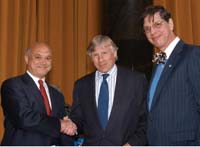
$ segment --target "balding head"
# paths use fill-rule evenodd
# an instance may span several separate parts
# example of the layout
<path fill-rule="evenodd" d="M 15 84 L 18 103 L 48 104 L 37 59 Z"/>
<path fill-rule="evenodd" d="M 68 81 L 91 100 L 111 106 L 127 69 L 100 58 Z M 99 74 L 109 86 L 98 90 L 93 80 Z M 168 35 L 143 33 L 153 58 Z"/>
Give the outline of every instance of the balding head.
<path fill-rule="evenodd" d="M 45 78 L 46 74 L 51 70 L 52 56 L 52 51 L 48 45 L 44 43 L 34 43 L 31 47 L 26 50 L 25 59 L 25 61 L 27 65 L 27 69 L 30 73 L 39 78 Z"/>

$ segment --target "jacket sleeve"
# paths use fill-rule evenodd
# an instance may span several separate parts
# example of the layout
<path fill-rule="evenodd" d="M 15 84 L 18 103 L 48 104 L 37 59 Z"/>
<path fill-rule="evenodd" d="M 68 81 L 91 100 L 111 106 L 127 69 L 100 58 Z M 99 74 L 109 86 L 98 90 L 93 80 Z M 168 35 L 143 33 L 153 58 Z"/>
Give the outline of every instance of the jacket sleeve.
<path fill-rule="evenodd" d="M 138 145 L 143 146 L 147 145 L 147 139 L 146 135 L 147 125 L 147 89 L 148 87 L 146 77 L 145 79 L 143 75 L 143 77 L 139 83 L 141 84 L 137 84 L 137 98 L 139 99 L 138 103 L 139 109 L 139 114 L 136 129 L 135 128 L 133 132 L 132 130 L 132 134 L 131 134 L 129 139 L 128 142 L 130 145 L 134 146 Z"/>
<path fill-rule="evenodd" d="M 74 86 L 73 95 L 73 102 L 71 111 L 70 116 L 70 117 L 76 124 L 78 128 L 78 133 L 81 134 L 83 133 L 82 127 L 83 117 L 80 104 L 79 97 L 79 89 L 80 83 L 77 81 L 76 81 Z"/>
<path fill-rule="evenodd" d="M 190 87 L 192 88 L 193 92 L 193 98 L 194 96 L 196 103 L 197 101 L 198 111 L 200 111 L 200 89 L 199 91 L 200 83 L 200 46 L 193 46 L 191 54 L 187 55 L 189 56 L 189 61 L 187 63 L 189 64 L 187 65 L 188 69 L 187 67 L 189 83 L 191 85 Z M 190 50 L 192 49 L 190 48 L 189 48 Z"/>

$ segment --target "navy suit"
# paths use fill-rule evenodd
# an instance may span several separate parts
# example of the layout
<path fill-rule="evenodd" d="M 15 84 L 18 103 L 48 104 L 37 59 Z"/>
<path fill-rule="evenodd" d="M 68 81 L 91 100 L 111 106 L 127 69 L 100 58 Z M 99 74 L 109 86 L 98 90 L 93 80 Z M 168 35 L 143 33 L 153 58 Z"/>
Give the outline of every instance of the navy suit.
<path fill-rule="evenodd" d="M 133 145 L 146 145 L 146 118 L 147 106 L 146 95 L 147 85 L 145 77 L 137 72 L 132 72 L 128 70 L 118 67 L 115 92 L 113 105 L 106 129 L 104 131 L 101 126 L 98 115 L 95 98 L 95 72 L 92 73 L 76 81 L 74 88 L 74 99 L 70 116 L 73 121 L 78 125 L 79 131 L 84 133 L 85 140 L 84 145 L 90 145 L 97 146 L 102 145 L 113 146 L 122 145 L 126 143 Z"/>
<path fill-rule="evenodd" d="M 164 69 L 157 86 L 154 96 L 151 109 L 148 115 L 148 128 L 147 132 L 149 145 L 166 145 L 164 146 L 173 145 L 200 145 L 200 47 L 196 46 L 189 45 L 180 40 L 174 49 L 167 62 Z"/>
<path fill-rule="evenodd" d="M 4 81 L 1 88 L 2 106 L 5 118 L 4 124 L 5 130 L 1 146 L 2 145 L 18 145 L 22 146 L 29 145 L 40 145 L 38 146 L 47 145 L 71 145 L 71 139 L 64 135 L 60 134 L 60 123 L 59 118 L 65 117 L 64 102 L 64 97 L 59 91 L 52 87 L 48 85 L 52 107 L 52 112 L 51 117 L 47 116 L 45 108 L 42 97 L 38 88 L 31 77 L 26 73 L 26 74 L 13 78 Z"/>

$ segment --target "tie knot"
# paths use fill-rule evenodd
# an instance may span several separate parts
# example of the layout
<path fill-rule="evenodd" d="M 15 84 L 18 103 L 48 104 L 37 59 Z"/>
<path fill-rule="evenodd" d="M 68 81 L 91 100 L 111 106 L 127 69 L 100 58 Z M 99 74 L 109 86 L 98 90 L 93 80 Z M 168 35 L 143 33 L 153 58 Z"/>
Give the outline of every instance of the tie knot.
<path fill-rule="evenodd" d="M 102 77 L 103 75 L 103 80 L 106 80 L 109 75 L 110 74 L 103 74 Z"/>
<path fill-rule="evenodd" d="M 160 63 L 165 64 L 166 58 L 166 53 L 165 53 L 161 51 L 159 52 L 158 52 L 154 55 L 153 56 L 153 61 L 152 59 L 153 63 L 160 64 Z"/>
<path fill-rule="evenodd" d="M 41 85 L 43 85 L 43 81 L 42 80 L 38 80 L 38 83 Z"/>

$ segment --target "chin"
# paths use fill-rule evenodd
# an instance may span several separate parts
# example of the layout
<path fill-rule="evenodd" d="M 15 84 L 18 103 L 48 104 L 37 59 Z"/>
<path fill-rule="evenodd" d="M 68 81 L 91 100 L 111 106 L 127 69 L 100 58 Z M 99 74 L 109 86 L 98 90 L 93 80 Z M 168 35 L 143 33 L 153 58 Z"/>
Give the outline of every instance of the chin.
<path fill-rule="evenodd" d="M 107 73 L 109 71 L 107 70 L 98 70 L 103 73 Z"/>

